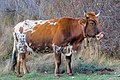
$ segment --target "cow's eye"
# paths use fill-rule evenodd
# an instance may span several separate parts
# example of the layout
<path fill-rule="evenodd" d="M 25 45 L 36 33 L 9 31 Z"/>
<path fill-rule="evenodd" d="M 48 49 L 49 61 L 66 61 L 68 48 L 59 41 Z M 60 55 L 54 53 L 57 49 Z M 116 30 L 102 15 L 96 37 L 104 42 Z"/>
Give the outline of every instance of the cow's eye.
<path fill-rule="evenodd" d="M 90 21 L 91 26 L 92 25 L 95 25 L 95 22 L 94 21 Z"/>

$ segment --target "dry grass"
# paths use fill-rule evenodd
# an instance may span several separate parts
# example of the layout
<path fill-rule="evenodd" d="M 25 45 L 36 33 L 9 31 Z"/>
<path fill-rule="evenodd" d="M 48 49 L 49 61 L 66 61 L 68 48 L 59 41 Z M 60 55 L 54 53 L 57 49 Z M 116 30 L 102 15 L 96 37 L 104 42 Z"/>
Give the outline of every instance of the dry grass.
<path fill-rule="evenodd" d="M 103 53 L 105 52 L 101 50 L 102 45 L 101 45 L 99 41 L 96 41 L 96 39 L 90 38 L 89 37 L 87 45 L 85 39 L 81 45 L 82 45 L 80 48 L 80 50 L 78 56 L 79 59 L 85 59 L 83 60 L 87 63 L 93 62 L 99 64 L 114 65 L 118 63 L 116 58 L 116 61 L 115 58 L 111 57 L 111 55 L 106 54 L 108 53 Z"/>
<path fill-rule="evenodd" d="M 7 33 L 3 33 L 1 38 L 0 39 L 0 47 L 1 45 L 0 50 L 0 55 L 2 56 L 7 54 L 11 52 L 12 50 L 12 40 L 13 42 L 12 38 L 12 34 L 8 34 L 12 32 L 11 28 L 9 26 L 8 28 L 4 28 L 4 32 L 5 32 Z"/>

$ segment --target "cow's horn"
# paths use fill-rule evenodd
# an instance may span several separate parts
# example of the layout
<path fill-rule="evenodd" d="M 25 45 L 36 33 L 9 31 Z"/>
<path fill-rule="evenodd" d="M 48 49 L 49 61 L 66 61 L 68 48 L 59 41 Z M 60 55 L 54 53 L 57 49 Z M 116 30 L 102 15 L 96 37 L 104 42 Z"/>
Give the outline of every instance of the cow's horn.
<path fill-rule="evenodd" d="M 85 17 L 86 13 L 84 10 L 84 15 Z"/>
<path fill-rule="evenodd" d="M 100 14 L 100 10 L 99 13 L 94 16 L 98 17 Z"/>
<path fill-rule="evenodd" d="M 84 16 L 87 17 L 88 17 L 88 14 L 87 16 L 86 11 L 84 11 Z"/>

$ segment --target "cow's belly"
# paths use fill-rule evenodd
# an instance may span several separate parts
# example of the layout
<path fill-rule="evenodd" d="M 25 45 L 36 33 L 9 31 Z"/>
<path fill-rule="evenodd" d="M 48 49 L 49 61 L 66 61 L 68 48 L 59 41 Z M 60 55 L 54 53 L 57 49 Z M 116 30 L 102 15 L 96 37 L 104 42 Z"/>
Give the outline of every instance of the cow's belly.
<path fill-rule="evenodd" d="M 36 43 L 33 39 L 30 43 L 26 43 L 30 46 L 27 46 L 30 48 L 28 50 L 32 51 L 31 50 L 34 52 L 38 52 L 36 53 L 41 52 L 52 52 L 52 43 L 48 42 L 44 40 L 44 42 L 42 42 L 39 40 L 38 39 Z"/>

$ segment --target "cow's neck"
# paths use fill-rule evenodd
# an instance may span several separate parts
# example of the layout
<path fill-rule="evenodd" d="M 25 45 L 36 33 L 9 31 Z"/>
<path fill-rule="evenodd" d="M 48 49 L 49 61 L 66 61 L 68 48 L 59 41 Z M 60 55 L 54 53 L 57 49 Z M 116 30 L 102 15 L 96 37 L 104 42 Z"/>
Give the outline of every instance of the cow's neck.
<path fill-rule="evenodd" d="M 83 35 L 82 30 L 79 31 L 82 33 L 75 37 L 72 37 L 71 41 L 72 40 L 70 43 L 73 44 L 77 42 L 80 43 L 84 40 L 85 37 Z"/>
<path fill-rule="evenodd" d="M 82 33 L 85 38 L 86 36 L 86 29 L 88 25 L 88 20 L 85 18 L 80 18 L 79 22 L 81 26 L 82 30 Z"/>
<path fill-rule="evenodd" d="M 80 43 L 84 40 L 85 36 L 84 38 L 83 34 L 81 34 L 78 39 L 78 42 Z"/>
<path fill-rule="evenodd" d="M 85 29 L 87 25 L 86 18 L 80 18 L 78 22 L 80 23 L 80 27 L 81 27 L 80 31 L 81 33 L 79 37 L 79 40 L 77 41 L 82 42 L 84 39 L 85 38 L 87 37 L 85 31 L 86 33 Z"/>

